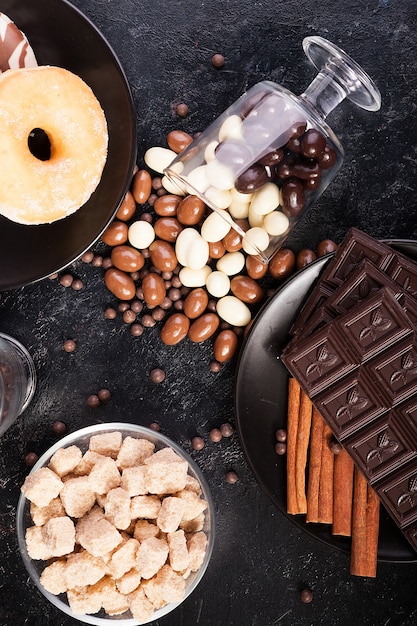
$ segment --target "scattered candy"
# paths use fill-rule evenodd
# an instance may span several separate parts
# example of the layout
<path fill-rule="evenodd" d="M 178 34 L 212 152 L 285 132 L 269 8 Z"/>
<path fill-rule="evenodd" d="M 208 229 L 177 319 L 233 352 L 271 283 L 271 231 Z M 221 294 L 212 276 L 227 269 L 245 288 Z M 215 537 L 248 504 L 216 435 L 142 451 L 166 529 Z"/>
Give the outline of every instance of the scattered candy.
<path fill-rule="evenodd" d="M 163 370 L 159 368 L 154 368 L 150 373 L 150 378 L 152 382 L 157 384 L 162 383 L 165 379 L 166 376 L 164 371 Z"/>
<path fill-rule="evenodd" d="M 74 279 L 71 285 L 72 289 L 76 291 L 80 291 L 83 287 L 83 282 L 79 279 Z"/>
<path fill-rule="evenodd" d="M 76 349 L 76 345 L 75 341 L 71 339 L 68 339 L 64 342 L 63 347 L 65 352 L 72 353 Z"/>
<path fill-rule="evenodd" d="M 146 330 L 158 324 L 162 343 L 173 346 L 187 339 L 197 343 L 213 338 L 213 358 L 209 364 L 210 371 L 215 374 L 237 353 L 241 339 L 245 336 L 259 307 L 273 292 L 270 282 L 284 280 L 294 271 L 315 260 L 317 256 L 337 247 L 330 239 L 319 243 L 317 253 L 312 250 L 301 250 L 297 256 L 289 248 L 281 248 L 269 263 L 247 253 L 251 246 L 263 247 L 267 240 L 267 234 L 287 228 L 288 214 L 279 208 L 285 189 L 267 179 L 260 186 L 256 171 L 247 171 L 241 182 L 243 192 L 235 188 L 225 189 L 229 174 L 227 163 L 233 158 L 233 142 L 224 143 L 220 150 L 218 142 L 207 148 L 207 167 L 197 168 L 193 173 L 196 185 L 205 191 L 211 186 L 217 188 L 213 193 L 228 199 L 228 210 L 212 212 L 197 195 L 182 195 L 178 188 L 169 189 L 163 171 L 180 152 L 190 145 L 194 138 L 183 130 L 172 130 L 167 135 L 168 148 L 156 147 L 147 149 L 144 159 L 148 170 L 136 168 L 130 188 L 115 219 L 102 236 L 102 241 L 112 249 L 105 255 L 84 252 L 82 260 L 104 270 L 104 283 L 119 302 L 104 308 L 104 316 L 109 320 L 116 320 L 119 312 L 132 337 L 140 337 Z M 281 177 L 291 168 L 282 150 L 274 150 L 262 158 L 258 165 L 263 173 L 267 167 L 280 168 Z M 242 137 L 242 120 L 240 116 L 229 116 L 218 133 L 221 139 Z M 298 162 L 295 171 L 300 178 L 288 176 L 286 183 L 312 175 L 306 164 Z M 79 280 L 66 273 L 59 279 L 67 287 Z M 310 133 L 304 143 L 304 151 L 314 150 L 314 136 Z M 292 151 L 301 151 L 301 141 L 297 136 L 289 143 Z M 330 161 L 331 153 L 325 149 L 321 157 Z M 231 227 L 231 214 L 239 231 Z"/>
<path fill-rule="evenodd" d="M 189 109 L 187 105 L 185 103 L 181 103 L 177 105 L 176 110 L 177 114 L 181 117 L 186 117 L 188 113 Z"/>
<path fill-rule="evenodd" d="M 313 599 L 313 592 L 308 588 L 303 588 L 300 592 L 300 596 L 301 602 L 306 603 L 311 603 Z"/>
<path fill-rule="evenodd" d="M 213 55 L 211 61 L 214 67 L 219 68 L 223 66 L 225 62 L 224 56 L 221 54 L 217 53 Z"/>
<path fill-rule="evenodd" d="M 194 450 L 202 450 L 204 446 L 204 441 L 201 437 L 197 436 L 196 436 L 194 437 L 193 437 L 191 442 Z"/>
<path fill-rule="evenodd" d="M 223 436 L 220 430 L 221 429 L 214 428 L 210 431 L 209 436 L 211 441 L 214 442 L 219 442 L 222 438 Z"/>
<path fill-rule="evenodd" d="M 56 421 L 52 424 L 51 428 L 54 434 L 59 435 L 61 435 L 65 433 L 67 429 L 67 427 L 65 423 L 61 421 Z"/>
<path fill-rule="evenodd" d="M 104 403 L 109 401 L 111 398 L 111 394 L 109 390 L 104 388 L 102 389 L 100 389 L 97 393 L 98 399 L 99 397 L 100 402 Z"/>
<path fill-rule="evenodd" d="M 279 442 L 286 442 L 287 438 L 287 431 L 284 429 L 278 429 L 275 434 L 276 440 Z"/>
<path fill-rule="evenodd" d="M 73 281 L 73 277 L 71 274 L 65 273 L 60 278 L 60 284 L 65 287 L 70 287 Z"/>
<path fill-rule="evenodd" d="M 100 400 L 97 394 L 91 394 L 87 399 L 87 405 L 91 408 L 97 408 L 100 404 Z"/>
<path fill-rule="evenodd" d="M 275 445 L 275 450 L 278 455 L 283 455 L 286 453 L 287 447 L 285 442 L 277 442 Z"/>
<path fill-rule="evenodd" d="M 221 434 L 225 437 L 231 437 L 234 431 L 233 425 L 227 422 L 225 423 L 224 423 L 220 426 L 220 430 Z"/>
<path fill-rule="evenodd" d="M 230 471 L 226 473 L 225 478 L 226 482 L 230 484 L 234 484 L 238 481 L 238 477 L 235 471 Z"/>
<path fill-rule="evenodd" d="M 33 452 L 30 452 L 25 455 L 24 460 L 25 464 L 29 467 L 32 467 L 37 462 L 38 458 L 39 458 L 37 454 Z"/>

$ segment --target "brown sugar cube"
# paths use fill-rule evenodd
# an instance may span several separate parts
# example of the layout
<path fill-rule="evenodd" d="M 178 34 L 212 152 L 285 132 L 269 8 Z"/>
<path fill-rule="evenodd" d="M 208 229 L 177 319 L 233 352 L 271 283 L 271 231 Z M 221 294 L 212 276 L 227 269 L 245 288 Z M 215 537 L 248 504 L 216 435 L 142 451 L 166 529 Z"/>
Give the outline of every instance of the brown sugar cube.
<path fill-rule="evenodd" d="M 94 505 L 90 511 L 77 521 L 76 528 L 76 541 L 79 542 L 78 537 L 79 533 L 83 532 L 85 527 L 92 525 L 102 519 L 104 519 L 104 511 L 98 505 Z"/>
<path fill-rule="evenodd" d="M 80 518 L 92 508 L 96 500 L 95 492 L 91 490 L 89 479 L 87 476 L 80 476 L 66 481 L 60 495 L 61 500 L 68 516 L 76 518 Z"/>
<path fill-rule="evenodd" d="M 46 544 L 43 535 L 43 528 L 39 526 L 33 526 L 27 528 L 25 536 L 26 546 L 28 554 L 32 559 L 37 560 L 48 560 L 53 557 L 51 551 Z"/>
<path fill-rule="evenodd" d="M 63 487 L 63 483 L 57 475 L 50 469 L 46 467 L 42 467 L 27 476 L 21 488 L 22 493 L 26 496 L 26 498 L 40 507 L 47 506 L 51 501 L 53 499 L 57 497 Z"/>
<path fill-rule="evenodd" d="M 124 532 L 126 532 L 131 538 L 133 535 L 136 522 L 136 520 L 132 520 L 131 518 L 129 526 L 126 528 Z"/>
<path fill-rule="evenodd" d="M 144 462 L 148 469 L 147 476 L 147 489 L 150 494 L 168 494 L 183 490 L 187 482 L 188 463 L 180 457 L 170 448 L 163 448 L 146 459 Z"/>
<path fill-rule="evenodd" d="M 68 603 L 72 611 L 75 615 L 90 614 L 94 614 L 101 610 L 101 598 L 96 594 L 90 593 L 88 587 L 78 587 L 80 588 L 69 589 L 67 592 L 67 597 Z"/>
<path fill-rule="evenodd" d="M 178 530 L 167 535 L 167 539 L 169 550 L 169 563 L 174 571 L 182 572 L 188 568 L 189 564 L 189 557 L 186 538 L 183 530 Z"/>
<path fill-rule="evenodd" d="M 157 517 L 156 522 L 161 531 L 165 533 L 172 533 L 177 529 L 183 516 L 186 505 L 182 499 L 172 496 L 170 496 L 163 499 L 160 510 Z"/>
<path fill-rule="evenodd" d="M 106 576 L 89 588 L 89 593 L 100 600 L 101 605 L 108 615 L 119 615 L 125 612 L 129 609 L 128 599 L 125 595 L 121 594 L 117 588 L 114 580 L 108 576 Z"/>
<path fill-rule="evenodd" d="M 183 501 L 184 505 L 184 514 L 182 520 L 187 521 L 191 520 L 199 516 L 207 507 L 207 502 L 192 491 L 186 489 L 181 491 L 181 492 L 174 494 Z"/>
<path fill-rule="evenodd" d="M 139 542 L 133 538 L 129 538 L 124 544 L 113 552 L 109 562 L 108 563 L 108 570 L 113 579 L 119 579 L 128 571 L 135 567 L 137 551 L 139 547 Z"/>
<path fill-rule="evenodd" d="M 50 550 L 53 556 L 62 556 L 70 553 L 74 550 L 75 542 L 75 527 L 73 522 L 68 516 L 51 518 L 42 528 L 42 533 L 45 543 Z"/>
<path fill-rule="evenodd" d="M 192 571 L 197 571 L 202 564 L 205 555 L 207 542 L 207 538 L 204 532 L 200 531 L 193 534 L 188 538 L 187 543 L 188 550 L 190 559 L 189 566 Z"/>
<path fill-rule="evenodd" d="M 168 545 L 165 540 L 153 537 L 150 537 L 142 542 L 138 548 L 136 562 L 136 568 L 139 572 L 142 578 L 148 579 L 155 575 L 166 561 L 168 554 Z"/>
<path fill-rule="evenodd" d="M 140 543 L 145 539 L 149 537 L 157 537 L 160 533 L 159 527 L 156 524 L 143 519 L 140 519 L 136 521 L 134 528 L 133 535 Z"/>
<path fill-rule="evenodd" d="M 152 579 L 141 582 L 146 595 L 155 606 L 160 606 L 167 603 L 178 602 L 182 600 L 184 596 L 186 584 L 184 578 L 174 571 L 169 564 L 165 564 Z"/>
<path fill-rule="evenodd" d="M 51 458 L 48 465 L 50 469 L 54 471 L 57 475 L 61 477 L 72 472 L 82 459 L 82 451 L 77 446 L 73 445 L 66 448 L 61 448 L 56 451 Z"/>
<path fill-rule="evenodd" d="M 66 561 L 57 560 L 46 567 L 41 573 L 40 580 L 41 585 L 48 591 L 54 595 L 58 595 L 67 591 L 67 585 L 65 575 L 66 565 Z"/>
<path fill-rule="evenodd" d="M 104 508 L 105 512 L 105 517 L 117 528 L 123 530 L 129 527 L 131 520 L 130 506 L 131 500 L 127 491 L 119 487 L 115 488 L 108 492 Z"/>
<path fill-rule="evenodd" d="M 121 477 L 114 460 L 109 457 L 104 458 L 99 460 L 92 468 L 88 477 L 91 490 L 99 494 L 107 494 L 110 490 L 120 486 Z"/>
<path fill-rule="evenodd" d="M 96 501 L 100 508 L 104 510 L 105 505 L 107 497 L 107 494 L 100 494 L 96 493 Z"/>
<path fill-rule="evenodd" d="M 74 474 L 79 476 L 84 475 L 88 475 L 93 467 L 99 460 L 104 458 L 104 456 L 95 452 L 91 450 L 87 450 L 78 464 L 74 469 Z"/>
<path fill-rule="evenodd" d="M 61 477 L 62 482 L 64 483 L 71 479 L 76 478 L 77 478 L 77 475 L 72 472 L 72 473 L 67 474 Z"/>
<path fill-rule="evenodd" d="M 133 592 L 139 586 L 141 579 L 140 574 L 136 568 L 132 568 L 122 576 L 115 581 L 117 589 L 123 594 L 127 595 Z"/>
<path fill-rule="evenodd" d="M 122 473 L 121 484 L 120 482 L 121 487 L 127 491 L 131 497 L 139 495 L 147 495 L 146 478 L 146 474 L 147 470 L 146 466 L 141 465 L 137 467 L 130 467 L 123 469 Z"/>
<path fill-rule="evenodd" d="M 199 482 L 195 477 L 188 474 L 187 477 L 186 486 L 185 484 L 185 489 L 193 492 L 197 494 L 197 495 L 201 495 L 202 491 L 201 492 L 201 487 Z"/>
<path fill-rule="evenodd" d="M 148 495 L 140 496 L 141 495 L 131 498 L 131 519 L 145 518 L 146 519 L 156 519 L 158 515 L 161 505 L 161 501 L 157 496 L 153 495 Z"/>
<path fill-rule="evenodd" d="M 200 531 L 204 528 L 205 517 L 204 513 L 202 513 L 191 520 L 182 520 L 180 524 L 180 528 L 184 530 L 187 533 L 194 533 Z"/>
<path fill-rule="evenodd" d="M 128 596 L 129 607 L 132 614 L 135 619 L 140 623 L 144 623 L 147 621 L 151 620 L 155 609 L 153 604 L 146 596 L 142 587 L 139 587 Z"/>
<path fill-rule="evenodd" d="M 40 526 L 44 525 L 47 521 L 53 517 L 60 517 L 65 515 L 65 510 L 60 497 L 52 499 L 49 504 L 43 507 L 37 506 L 33 501 L 30 505 L 30 512 L 32 520 L 36 526 Z"/>
<path fill-rule="evenodd" d="M 65 577 L 68 589 L 72 589 L 79 587 L 95 584 L 99 580 L 106 574 L 106 566 L 101 558 L 92 556 L 88 551 L 84 550 L 82 551 L 68 555 L 65 571 Z"/>
<path fill-rule="evenodd" d="M 119 469 L 124 469 L 141 465 L 147 457 L 152 455 L 155 447 L 153 443 L 145 439 L 139 439 L 128 436 L 124 439 L 116 460 L 116 463 Z"/>
<path fill-rule="evenodd" d="M 90 436 L 89 449 L 99 454 L 116 459 L 121 448 L 122 442 L 122 434 L 118 431 L 111 431 L 113 432 L 104 433 Z"/>
<path fill-rule="evenodd" d="M 89 513 L 79 520 L 76 527 L 76 540 L 80 545 L 94 556 L 103 556 L 109 553 L 117 547 L 122 541 L 122 537 L 118 530 L 105 518 L 102 512 L 98 507 L 94 507 Z"/>

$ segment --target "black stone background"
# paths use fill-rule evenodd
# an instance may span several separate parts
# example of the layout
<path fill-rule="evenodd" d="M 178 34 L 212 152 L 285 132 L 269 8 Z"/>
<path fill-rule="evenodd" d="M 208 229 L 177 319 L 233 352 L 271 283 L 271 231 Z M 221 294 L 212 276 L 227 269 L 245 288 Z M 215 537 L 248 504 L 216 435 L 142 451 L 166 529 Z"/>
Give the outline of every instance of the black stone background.
<path fill-rule="evenodd" d="M 380 563 L 376 580 L 350 577 L 348 557 L 302 533 L 271 504 L 258 485 L 246 463 L 236 434 L 218 444 L 208 443 L 201 452 L 191 451 L 191 438 L 198 433 L 207 440 L 209 430 L 227 420 L 233 421 L 233 386 L 235 362 L 227 364 L 219 374 L 210 373 L 211 343 L 194 345 L 187 341 L 172 350 L 162 346 L 156 327 L 134 340 L 121 320 L 105 321 L 102 310 L 115 301 L 102 282 L 102 270 L 76 261 L 69 270 L 85 282 L 80 293 L 48 280 L 3 294 L 0 303 L 0 329 L 22 341 L 33 355 L 40 379 L 32 405 L 0 441 L 0 626 L 66 626 L 79 624 L 52 608 L 30 581 L 17 551 L 14 516 L 20 487 L 28 470 L 22 459 L 29 449 L 41 453 L 56 440 L 49 426 L 56 420 L 65 420 L 70 430 L 101 421 L 129 420 L 146 425 L 158 420 L 164 433 L 183 445 L 202 467 L 212 489 L 217 517 L 217 540 L 212 560 L 201 584 L 177 611 L 156 622 L 160 626 L 346 626 L 353 621 L 360 626 L 411 626 L 417 623 L 416 564 Z M 73 0 L 109 40 L 124 67 L 132 89 L 137 110 L 139 165 L 148 146 L 163 145 L 166 132 L 177 127 L 192 133 L 201 130 L 248 87 L 263 79 L 273 80 L 300 94 L 315 74 L 300 45 L 304 36 L 318 34 L 340 45 L 368 71 L 381 90 L 383 105 L 379 113 L 368 113 L 345 101 L 328 119 L 345 147 L 346 157 L 342 171 L 288 242 L 295 251 L 329 237 L 339 242 L 352 224 L 379 238 L 412 238 L 416 236 L 417 38 L 417 3 L 413 0 L 291 0 L 271 2 L 250 0 Z M 104 386 L 111 390 L 112 401 L 95 410 L 86 407 L 86 397 Z M 314 589 L 313 603 L 302 605 L 297 591 L 305 584 Z M 166 370 L 166 380 L 158 386 L 151 382 L 148 374 L 155 366 Z M 187 102 L 190 114 L 183 120 L 173 113 L 177 102 Z M 214 52 L 221 52 L 227 61 L 220 71 L 210 64 Z M 73 354 L 66 354 L 61 346 L 66 338 L 74 338 L 78 346 Z M 240 475 L 235 485 L 226 484 L 223 474 L 231 468 Z"/>

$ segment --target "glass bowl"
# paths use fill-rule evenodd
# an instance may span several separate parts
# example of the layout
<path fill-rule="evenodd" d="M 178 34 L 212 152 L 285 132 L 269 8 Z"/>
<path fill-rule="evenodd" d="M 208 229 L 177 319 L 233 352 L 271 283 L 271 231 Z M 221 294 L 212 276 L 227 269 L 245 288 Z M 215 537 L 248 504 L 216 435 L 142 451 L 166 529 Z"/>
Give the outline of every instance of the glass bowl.
<path fill-rule="evenodd" d="M 214 509 L 213 501 L 207 483 L 198 466 L 184 450 L 177 444 L 164 435 L 145 427 L 124 423 L 110 423 L 90 426 L 69 434 L 56 443 L 41 456 L 30 472 L 32 474 L 41 467 L 47 466 L 52 456 L 57 450 L 74 445 L 78 446 L 83 453 L 88 449 L 90 436 L 118 431 L 122 433 L 123 440 L 126 436 L 151 441 L 155 446 L 155 452 L 167 446 L 188 463 L 188 475 L 198 480 L 201 490 L 201 497 L 207 502 L 203 531 L 207 537 L 206 551 L 200 568 L 196 571 L 191 573 L 186 580 L 185 592 L 181 601 L 167 604 L 161 608 L 154 611 L 153 615 L 147 620 L 140 622 L 128 611 L 120 615 L 107 615 L 103 609 L 97 614 L 75 614 L 70 607 L 65 593 L 60 595 L 54 595 L 45 589 L 40 582 L 40 576 L 47 564 L 44 560 L 34 560 L 29 556 L 26 545 L 25 536 L 27 528 L 33 525 L 30 512 L 30 502 L 22 492 L 17 506 L 16 523 L 19 547 L 24 563 L 31 578 L 45 597 L 54 605 L 66 614 L 87 624 L 100 625 L 111 623 L 115 625 L 131 626 L 147 623 L 158 619 L 172 611 L 184 601 L 193 591 L 201 580 L 207 568 L 213 549 L 215 534 Z"/>

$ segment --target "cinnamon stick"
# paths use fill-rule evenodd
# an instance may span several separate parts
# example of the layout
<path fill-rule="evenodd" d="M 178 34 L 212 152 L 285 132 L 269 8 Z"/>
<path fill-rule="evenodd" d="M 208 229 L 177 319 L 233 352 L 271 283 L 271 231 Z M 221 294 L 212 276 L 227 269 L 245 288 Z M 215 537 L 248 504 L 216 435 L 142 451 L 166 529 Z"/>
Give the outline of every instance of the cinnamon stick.
<path fill-rule="evenodd" d="M 311 401 L 305 393 L 301 391 L 298 423 L 296 461 L 296 469 L 295 482 L 297 502 L 298 509 L 300 513 L 307 513 L 306 482 L 306 472 L 307 460 L 310 436 L 312 417 L 313 406 Z"/>
<path fill-rule="evenodd" d="M 343 447 L 340 452 L 334 456 L 334 483 L 333 506 L 333 522 L 332 531 L 333 535 L 351 536 L 352 528 L 352 506 L 353 490 L 354 462 Z"/>
<path fill-rule="evenodd" d="M 324 421 L 318 411 L 313 409 L 310 440 L 309 461 L 309 474 L 307 490 L 307 509 L 306 522 L 311 523 L 317 523 L 319 520 L 319 497 L 320 479 Z"/>
<path fill-rule="evenodd" d="M 354 576 L 376 577 L 377 555 L 379 524 L 379 514 L 380 506 L 379 499 L 374 491 L 368 484 L 362 473 L 355 466 L 354 477 L 353 514 L 352 523 L 352 538 L 350 572 Z"/>
<path fill-rule="evenodd" d="M 377 494 L 368 483 L 367 519 L 367 548 L 369 557 L 368 562 L 369 567 L 368 576 L 376 577 L 378 552 L 379 527 L 380 511 L 380 500 Z"/>
<path fill-rule="evenodd" d="M 297 514 L 301 512 L 298 508 L 296 489 L 296 467 L 297 445 L 298 422 L 301 396 L 301 389 L 299 384 L 295 378 L 290 378 L 288 384 L 288 398 L 287 421 L 287 512 L 290 514 Z"/>
<path fill-rule="evenodd" d="M 324 422 L 322 436 L 322 448 L 321 465 L 319 491 L 318 514 L 318 521 L 322 523 L 332 524 L 333 520 L 333 498 L 334 486 L 333 482 L 334 460 L 334 455 L 329 446 L 332 436 L 332 432 L 328 424 Z"/>

